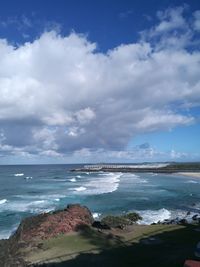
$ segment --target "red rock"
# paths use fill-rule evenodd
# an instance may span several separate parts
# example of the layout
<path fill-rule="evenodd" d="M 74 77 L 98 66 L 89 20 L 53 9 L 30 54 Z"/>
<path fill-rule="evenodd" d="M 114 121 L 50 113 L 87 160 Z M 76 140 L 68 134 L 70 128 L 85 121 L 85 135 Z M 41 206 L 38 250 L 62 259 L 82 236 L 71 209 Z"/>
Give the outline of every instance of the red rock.
<path fill-rule="evenodd" d="M 91 225 L 94 221 L 91 213 L 87 207 L 81 206 L 77 204 L 72 205 L 68 205 L 66 209 L 57 211 L 50 213 L 46 213 L 24 219 L 19 226 L 15 234 L 13 235 L 12 239 L 16 239 L 18 241 L 32 241 L 35 239 L 46 239 L 57 236 L 57 235 L 62 234 L 68 233 L 72 231 L 77 231 L 80 226 L 87 225 Z"/>

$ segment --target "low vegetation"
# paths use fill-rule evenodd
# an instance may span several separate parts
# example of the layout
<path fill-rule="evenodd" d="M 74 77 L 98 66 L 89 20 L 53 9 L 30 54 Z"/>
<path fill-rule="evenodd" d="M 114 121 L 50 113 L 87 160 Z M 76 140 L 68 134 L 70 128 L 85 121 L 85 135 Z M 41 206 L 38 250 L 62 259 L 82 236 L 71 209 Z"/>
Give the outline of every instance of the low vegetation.
<path fill-rule="evenodd" d="M 134 223 L 138 221 L 138 220 L 142 220 L 142 217 L 140 216 L 141 215 L 135 212 L 131 212 L 133 213 L 129 213 L 123 216 L 125 218 Z"/>
<path fill-rule="evenodd" d="M 116 228 L 123 228 L 128 225 L 131 225 L 135 223 L 139 220 L 142 220 L 142 217 L 137 213 L 134 212 L 119 216 L 114 216 L 110 215 L 105 217 L 102 219 L 102 223 L 108 225 L 109 227 Z"/>
<path fill-rule="evenodd" d="M 41 248 L 35 250 L 31 249 L 29 253 L 26 252 L 26 260 L 33 264 L 29 266 L 52 267 L 63 267 L 67 266 L 74 267 L 92 267 L 90 266 L 101 267 L 120 266 L 127 267 L 133 266 L 142 267 L 169 267 L 183 267 L 184 261 L 187 259 L 196 259 L 194 253 L 196 245 L 199 240 L 199 236 L 196 231 L 199 226 L 187 225 L 189 226 L 173 225 L 152 225 L 144 226 L 134 224 L 131 231 L 121 230 L 117 232 L 115 230 L 100 232 L 91 228 L 91 229 L 74 234 L 63 235 L 47 240 L 43 240 Z"/>

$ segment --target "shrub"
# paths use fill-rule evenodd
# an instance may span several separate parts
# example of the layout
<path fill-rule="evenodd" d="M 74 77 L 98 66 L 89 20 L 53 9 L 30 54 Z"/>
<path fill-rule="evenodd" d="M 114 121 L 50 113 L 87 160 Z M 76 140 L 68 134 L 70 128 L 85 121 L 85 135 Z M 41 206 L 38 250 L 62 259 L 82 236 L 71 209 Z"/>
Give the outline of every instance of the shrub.
<path fill-rule="evenodd" d="M 135 212 L 131 212 L 133 213 L 129 213 L 123 216 L 125 218 L 129 220 L 134 223 L 138 221 L 138 220 L 142 220 L 142 217 L 140 216 L 141 215 Z"/>
<path fill-rule="evenodd" d="M 114 228 L 118 227 L 123 228 L 125 226 L 130 224 L 130 221 L 122 216 L 115 216 L 109 215 L 111 216 L 107 216 L 102 219 L 102 223 L 103 223 L 109 226 Z"/>
<path fill-rule="evenodd" d="M 142 217 L 137 213 L 133 212 L 125 215 L 119 216 L 114 216 L 110 215 L 103 218 L 101 222 L 101 223 L 109 226 L 110 227 L 116 228 L 117 227 L 123 228 L 125 226 L 130 225 L 135 223 L 139 220 L 142 220 Z"/>

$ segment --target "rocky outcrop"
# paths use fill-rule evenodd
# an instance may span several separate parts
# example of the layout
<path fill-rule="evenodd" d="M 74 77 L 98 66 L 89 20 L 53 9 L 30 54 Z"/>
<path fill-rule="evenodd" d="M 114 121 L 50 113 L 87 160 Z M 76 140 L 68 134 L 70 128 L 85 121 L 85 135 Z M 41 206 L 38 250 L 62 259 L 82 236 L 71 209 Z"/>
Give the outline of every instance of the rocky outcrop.
<path fill-rule="evenodd" d="M 10 239 L 17 241 L 23 242 L 32 241 L 40 239 L 47 239 L 56 236 L 60 234 L 64 234 L 68 233 L 72 231 L 76 231 L 83 225 L 91 225 L 94 221 L 91 213 L 88 208 L 77 204 L 72 205 L 68 205 L 67 208 L 50 213 L 46 213 L 31 217 L 25 218 L 21 223 L 18 228 L 16 232 Z"/>
<path fill-rule="evenodd" d="M 26 249 L 33 250 L 31 249 L 39 248 L 42 240 L 48 239 L 57 236 L 61 234 L 66 234 L 73 231 L 77 231 L 85 226 L 91 226 L 94 221 L 91 213 L 87 207 L 82 206 L 78 204 L 74 204 L 72 205 L 68 205 L 65 209 L 56 211 L 55 212 L 45 213 L 23 219 L 14 235 L 7 240 L 0 240 L 0 267 L 22 267 L 29 266 L 25 259 Z"/>

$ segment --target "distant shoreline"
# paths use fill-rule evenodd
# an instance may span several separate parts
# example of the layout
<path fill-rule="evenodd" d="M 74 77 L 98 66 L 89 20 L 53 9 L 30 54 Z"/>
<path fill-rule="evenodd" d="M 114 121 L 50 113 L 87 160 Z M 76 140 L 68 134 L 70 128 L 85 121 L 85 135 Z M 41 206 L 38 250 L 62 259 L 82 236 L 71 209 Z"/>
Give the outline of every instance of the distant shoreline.
<path fill-rule="evenodd" d="M 141 173 L 143 172 L 148 173 L 146 172 L 159 173 L 170 173 L 168 174 L 176 173 L 180 173 L 188 175 L 196 175 L 196 173 L 200 173 L 200 163 L 187 163 L 179 164 L 175 163 L 177 164 L 168 164 L 165 166 L 149 166 L 137 167 L 139 166 L 133 167 L 135 166 L 122 165 L 112 164 L 114 165 L 102 164 L 87 165 L 85 166 L 80 168 L 76 168 L 71 170 L 73 172 L 134 172 Z"/>
<path fill-rule="evenodd" d="M 120 172 L 125 173 L 129 172 L 136 173 L 162 173 L 171 174 L 175 173 L 183 175 L 187 175 L 187 177 L 190 173 L 192 175 L 190 176 L 200 173 L 200 171 L 196 173 L 194 170 L 189 171 L 187 170 L 181 170 L 181 173 L 180 170 L 162 169 L 149 169 L 143 168 L 145 169 L 139 168 L 141 169 L 134 168 L 130 169 L 132 168 L 123 169 L 117 168 L 114 169 L 110 168 L 95 169 L 77 168 L 78 169 L 73 169 L 70 171 L 75 172 Z M 198 177 L 200 177 L 199 175 Z"/>
<path fill-rule="evenodd" d="M 186 170 L 174 169 L 167 169 L 161 168 L 157 169 L 149 168 L 104 168 L 98 169 L 80 168 L 76 168 L 78 169 L 73 169 L 70 171 L 75 172 L 117 172 L 128 173 L 128 172 L 135 173 L 161 173 L 172 174 L 174 173 L 187 176 L 191 176 L 198 177 L 200 178 L 200 170 L 190 170 L 184 169 Z"/>
<path fill-rule="evenodd" d="M 177 174 L 189 177 L 198 178 L 200 178 L 200 171 L 196 172 L 178 172 Z"/>

